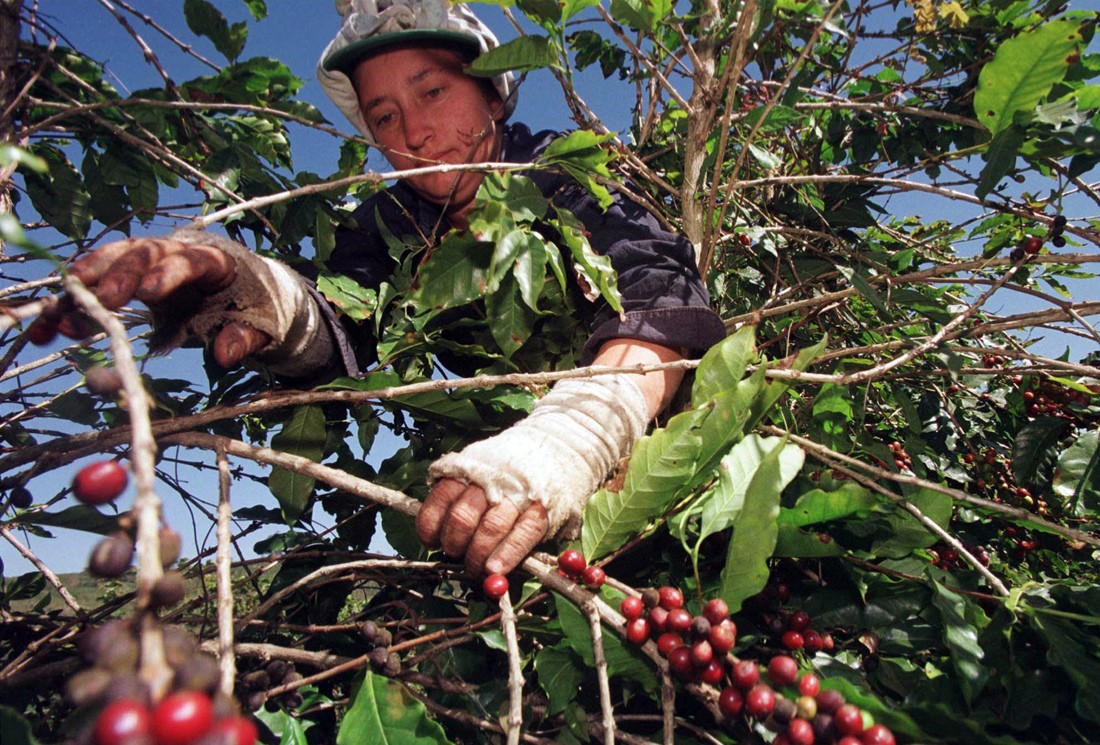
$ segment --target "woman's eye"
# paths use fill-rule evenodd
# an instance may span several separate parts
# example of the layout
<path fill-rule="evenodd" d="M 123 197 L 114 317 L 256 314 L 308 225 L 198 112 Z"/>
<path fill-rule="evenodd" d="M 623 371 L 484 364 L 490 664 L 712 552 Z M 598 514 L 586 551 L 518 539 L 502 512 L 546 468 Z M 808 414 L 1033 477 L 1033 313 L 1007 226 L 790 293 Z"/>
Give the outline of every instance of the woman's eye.
<path fill-rule="evenodd" d="M 380 116 L 375 119 L 374 126 L 377 127 L 383 126 L 389 123 L 393 120 L 393 114 L 385 114 Z"/>
<path fill-rule="evenodd" d="M 426 95 L 430 98 L 438 98 L 443 94 L 444 90 L 443 86 L 438 86 L 428 90 Z"/>

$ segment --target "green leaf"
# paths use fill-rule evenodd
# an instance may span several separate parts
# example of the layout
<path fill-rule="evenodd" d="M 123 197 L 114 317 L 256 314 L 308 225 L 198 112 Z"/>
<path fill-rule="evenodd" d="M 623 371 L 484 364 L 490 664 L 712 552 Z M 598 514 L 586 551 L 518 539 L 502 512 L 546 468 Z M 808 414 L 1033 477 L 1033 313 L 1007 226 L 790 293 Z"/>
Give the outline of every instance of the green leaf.
<path fill-rule="evenodd" d="M 815 489 L 801 495 L 792 507 L 782 509 L 779 516 L 779 524 L 798 527 L 831 521 L 854 515 L 865 516 L 881 500 L 863 487 L 851 481 L 842 483 L 834 492 Z"/>
<path fill-rule="evenodd" d="M 692 390 L 692 405 L 697 408 L 720 393 L 734 390 L 743 377 L 748 365 L 756 358 L 755 341 L 755 326 L 745 326 L 707 351 L 700 362 Z"/>
<path fill-rule="evenodd" d="M 272 439 L 271 448 L 307 458 L 318 463 L 323 456 L 326 437 L 325 418 L 322 408 L 314 406 L 303 406 L 296 409 L 290 418 Z M 275 466 L 272 470 L 268 483 L 269 487 L 279 503 L 288 522 L 293 522 L 303 511 L 314 488 L 316 479 Z"/>
<path fill-rule="evenodd" d="M 432 253 L 430 257 L 420 268 L 418 274 L 419 286 L 409 294 L 410 301 L 437 309 L 456 307 L 482 297 L 490 286 L 489 267 L 493 250 L 493 244 L 473 240 L 468 236 L 452 233 Z"/>
<path fill-rule="evenodd" d="M 244 0 L 245 3 L 254 19 L 259 20 L 266 18 L 268 11 L 266 3 L 266 0 Z"/>
<path fill-rule="evenodd" d="M 612 154 L 601 145 L 614 138 L 612 134 L 597 134 L 589 130 L 575 130 L 567 135 L 556 139 L 543 151 L 538 160 L 540 165 L 559 168 L 565 171 L 582 185 L 596 198 L 602 209 L 606 209 L 613 201 L 609 191 L 592 176 L 595 175 L 611 181 L 612 175 L 608 166 Z"/>
<path fill-rule="evenodd" d="M 885 302 L 878 292 L 874 290 L 870 283 L 853 268 L 837 265 L 837 269 L 841 275 L 845 277 L 853 286 L 861 296 L 867 300 L 876 310 L 885 315 L 889 312 Z"/>
<path fill-rule="evenodd" d="M 190 30 L 195 34 L 209 38 L 217 50 L 230 61 L 236 61 L 243 50 L 248 34 L 247 24 L 241 22 L 230 25 L 223 14 L 208 0 L 184 0 L 183 7 L 186 22 Z"/>
<path fill-rule="evenodd" d="M 694 410 L 674 416 L 665 428 L 658 429 L 636 443 L 622 490 L 618 492 L 600 490 L 588 502 L 585 508 L 581 539 L 584 555 L 591 561 L 610 553 L 664 512 L 680 495 L 694 469 L 695 461 L 701 441 L 694 429 L 707 412 Z"/>
<path fill-rule="evenodd" d="M 49 164 L 42 158 L 29 151 L 10 143 L 0 143 L 0 168 L 7 168 L 13 166 L 17 168 L 25 168 L 40 174 L 48 174 Z"/>
<path fill-rule="evenodd" d="M 71 529 L 101 535 L 107 535 L 118 531 L 118 521 L 116 517 L 102 513 L 92 507 L 84 505 L 75 505 L 55 512 L 51 511 L 29 512 L 20 513 L 12 522 L 16 524 L 39 525 L 49 527 Z"/>
<path fill-rule="evenodd" d="M 950 658 L 957 675 L 957 679 L 968 704 L 974 701 L 989 680 L 990 672 L 983 662 L 985 654 L 978 641 L 979 630 L 971 620 L 977 614 L 981 614 L 980 608 L 971 608 L 969 614 L 967 605 L 970 601 L 931 579 L 933 590 L 932 602 L 940 614 L 944 641 L 951 653 Z"/>
<path fill-rule="evenodd" d="M 1078 23 L 1065 20 L 1056 20 L 1007 40 L 998 48 L 992 60 L 982 68 L 974 101 L 975 111 L 979 120 L 995 136 L 1013 124 L 1018 113 L 1030 114 L 1056 83 L 1063 79 L 1068 68 L 1067 57 L 1077 51 L 1082 39 Z"/>
<path fill-rule="evenodd" d="M 551 647 L 545 647 L 536 654 L 534 664 L 540 686 L 549 698 L 547 714 L 552 716 L 561 713 L 571 702 L 575 700 L 584 676 L 578 665 L 578 660 L 575 654 L 566 649 Z"/>
<path fill-rule="evenodd" d="M 308 745 L 306 730 L 313 726 L 313 722 L 297 719 L 291 712 L 281 709 L 270 711 L 262 707 L 254 715 L 279 738 L 279 745 Z"/>
<path fill-rule="evenodd" d="M 654 31 L 659 23 L 665 19 L 672 11 L 672 0 L 611 0 L 611 14 L 617 20 L 633 28 L 645 31 Z"/>
<path fill-rule="evenodd" d="M 1049 455 L 1049 451 L 1064 435 L 1069 425 L 1064 419 L 1053 417 L 1040 417 L 1024 425 L 1017 434 L 1013 443 L 1012 468 L 1015 481 L 1021 485 L 1030 481 L 1041 461 Z"/>
<path fill-rule="evenodd" d="M 726 562 L 721 574 L 720 596 L 727 602 L 732 610 L 739 609 L 743 600 L 756 594 L 764 588 L 769 575 L 767 561 L 773 554 L 777 542 L 779 505 L 780 494 L 801 467 L 805 454 L 798 446 L 787 444 L 777 437 L 758 441 L 757 447 L 768 451 L 758 466 L 746 492 L 742 508 L 733 526 L 733 534 L 728 548 Z"/>
<path fill-rule="evenodd" d="M 369 319 L 377 308 L 377 294 L 375 290 L 363 287 L 349 277 L 332 273 L 328 271 L 322 271 L 318 277 L 317 286 L 319 292 L 345 315 L 357 322 Z"/>
<path fill-rule="evenodd" d="M 1078 516 L 1093 515 L 1100 509 L 1100 448 L 1097 443 L 1100 439 L 1100 431 L 1092 430 L 1083 434 L 1059 457 L 1054 473 L 1052 487 L 1053 491 L 1065 500 L 1073 514 Z"/>
<path fill-rule="evenodd" d="M 33 734 L 30 723 L 16 710 L 6 705 L 0 705 L 0 741 L 7 745 L 39 745 Z"/>
<path fill-rule="evenodd" d="M 91 224 L 90 195 L 80 175 L 65 155 L 58 149 L 51 146 L 34 147 L 35 153 L 49 164 L 49 174 L 43 175 L 32 171 L 24 174 L 24 181 L 33 206 L 46 221 L 64 235 L 75 240 L 84 240 Z"/>
<path fill-rule="evenodd" d="M 889 531 L 877 531 L 872 548 L 872 552 L 882 557 L 901 558 L 908 555 L 916 548 L 924 548 L 932 545 L 939 539 L 922 522 L 898 505 L 893 505 L 887 508 L 891 510 L 886 520 Z M 946 530 L 949 526 L 953 508 L 953 502 L 950 496 L 928 489 L 922 489 L 906 496 L 906 500 L 928 518 Z"/>
<path fill-rule="evenodd" d="M 749 434 L 734 446 L 728 455 L 721 459 L 717 488 L 712 492 L 712 497 L 703 503 L 700 510 L 700 539 L 724 530 L 736 522 L 749 490 L 764 486 L 756 480 L 758 476 L 768 479 L 778 478 L 780 492 L 791 481 L 801 468 L 804 458 L 803 450 L 793 445 L 783 446 L 779 437 L 762 438 L 754 434 Z M 761 470 L 775 448 L 779 449 L 778 472 L 761 474 Z"/>
<path fill-rule="evenodd" d="M 1009 126 L 996 134 L 988 146 L 985 154 L 986 164 L 981 172 L 978 186 L 975 191 L 977 198 L 983 199 L 996 188 L 997 184 L 1004 178 L 1015 165 L 1019 151 L 1025 140 L 1025 133 L 1022 127 L 1015 126 Z"/>
<path fill-rule="evenodd" d="M 441 726 L 429 716 L 425 706 L 407 692 L 404 686 L 367 670 L 363 679 L 353 693 L 351 703 L 344 715 L 336 739 L 337 745 L 442 745 L 450 742 Z"/>
<path fill-rule="evenodd" d="M 482 54 L 465 68 L 466 72 L 476 77 L 493 77 L 510 71 L 518 73 L 550 67 L 556 67 L 558 63 L 557 47 L 549 37 L 538 35 L 525 35 L 512 40 Z"/>
<path fill-rule="evenodd" d="M 843 556 L 846 552 L 837 542 L 830 540 L 824 543 L 818 534 L 804 531 L 795 526 L 779 524 L 776 546 L 772 556 L 779 557 L 804 558 L 822 558 Z"/>
<path fill-rule="evenodd" d="M 573 267 L 580 281 L 587 280 L 588 288 L 583 288 L 587 294 L 594 294 L 594 288 L 615 312 L 622 312 L 621 298 L 617 285 L 617 276 L 609 257 L 598 254 L 593 250 L 586 236 L 586 230 L 572 212 L 554 206 L 559 233 L 569 249 L 574 261 Z M 549 251 L 548 256 L 555 252 Z"/>
<path fill-rule="evenodd" d="M 498 288 L 486 298 L 486 313 L 491 334 L 506 358 L 510 358 L 531 336 L 537 315 L 522 300 L 516 280 L 512 275 L 508 275 L 500 283 Z"/>
<path fill-rule="evenodd" d="M 1028 616 L 1031 626 L 1043 634 L 1048 644 L 1047 659 L 1050 663 L 1063 669 L 1076 686 L 1075 707 L 1077 713 L 1090 721 L 1100 723 L 1100 660 L 1097 656 L 1098 652 L 1096 637 L 1086 633 L 1071 620 L 1053 617 L 1032 611 Z"/>

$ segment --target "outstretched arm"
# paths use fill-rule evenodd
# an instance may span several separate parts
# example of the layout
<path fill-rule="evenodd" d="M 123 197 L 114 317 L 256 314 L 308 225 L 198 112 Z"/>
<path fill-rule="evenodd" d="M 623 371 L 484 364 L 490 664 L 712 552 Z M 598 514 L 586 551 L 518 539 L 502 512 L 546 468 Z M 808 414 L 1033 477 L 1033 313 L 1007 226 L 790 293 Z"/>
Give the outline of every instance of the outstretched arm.
<path fill-rule="evenodd" d="M 437 462 L 432 471 L 438 476 L 417 518 L 418 537 L 425 545 L 442 548 L 450 557 L 463 558 L 469 573 L 507 573 L 517 566 L 538 543 L 570 521 L 575 521 L 587 500 L 621 457 L 627 454 L 646 424 L 669 403 L 682 379 L 682 370 L 637 373 L 560 382 L 527 419 L 502 433 Z M 601 347 L 594 365 L 625 366 L 682 360 L 680 351 L 636 339 L 611 339 Z M 618 401 L 608 391 L 625 391 Z M 634 387 L 607 388 L 606 384 Z"/>

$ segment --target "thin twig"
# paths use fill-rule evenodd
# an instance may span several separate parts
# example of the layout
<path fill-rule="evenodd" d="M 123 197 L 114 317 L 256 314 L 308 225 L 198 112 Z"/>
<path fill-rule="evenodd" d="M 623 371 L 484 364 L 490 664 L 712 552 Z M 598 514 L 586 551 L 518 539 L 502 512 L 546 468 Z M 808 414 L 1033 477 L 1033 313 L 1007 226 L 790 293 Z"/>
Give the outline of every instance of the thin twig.
<path fill-rule="evenodd" d="M 616 728 L 611 699 L 607 662 L 603 642 L 601 617 L 594 603 L 585 603 L 581 607 L 589 621 L 592 639 L 595 666 L 598 684 L 603 726 L 604 745 L 613 745 L 616 738 L 615 732 Z"/>
<path fill-rule="evenodd" d="M 235 684 L 236 673 L 235 656 L 233 651 L 234 637 L 233 613 L 234 609 L 231 571 L 232 559 L 231 554 L 232 532 L 231 528 L 232 510 L 230 495 L 232 476 L 228 459 L 224 450 L 218 450 L 216 454 L 219 477 L 219 501 L 217 515 L 217 545 L 216 558 L 217 580 L 218 654 L 220 674 L 220 690 L 227 697 L 232 696 Z"/>
<path fill-rule="evenodd" d="M 508 689 L 509 693 L 509 708 L 506 731 L 508 745 L 517 745 L 520 741 L 523 721 L 522 702 L 522 695 L 524 682 L 516 626 L 516 616 L 509 596 L 506 592 L 499 600 L 501 615 L 501 626 L 505 638 L 509 667 Z"/>

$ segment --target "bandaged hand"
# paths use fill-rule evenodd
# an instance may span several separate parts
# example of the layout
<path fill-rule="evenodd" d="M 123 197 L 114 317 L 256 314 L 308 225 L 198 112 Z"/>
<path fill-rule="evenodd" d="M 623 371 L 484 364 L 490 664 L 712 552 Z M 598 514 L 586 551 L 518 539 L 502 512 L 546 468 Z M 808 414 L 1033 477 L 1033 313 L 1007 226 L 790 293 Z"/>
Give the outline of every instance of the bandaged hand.
<path fill-rule="evenodd" d="M 464 556 L 467 570 L 473 574 L 509 572 L 545 537 L 576 533 L 585 503 L 644 432 L 649 417 L 646 400 L 634 374 L 619 374 L 558 382 L 525 419 L 501 433 L 440 458 L 429 468 L 430 493 L 417 517 L 418 538 L 429 547 L 440 547 L 454 559 Z"/>
<path fill-rule="evenodd" d="M 103 306 L 113 310 L 134 299 L 144 302 L 153 311 L 156 346 L 170 349 L 192 336 L 213 344 L 214 357 L 223 367 L 232 367 L 251 355 L 262 361 L 275 373 L 290 376 L 305 376 L 322 368 L 334 354 L 332 339 L 317 303 L 310 295 L 304 280 L 282 263 L 267 259 L 228 239 L 199 230 L 185 229 L 164 238 L 132 239 L 111 243 L 75 261 L 70 271 L 96 294 Z"/>

